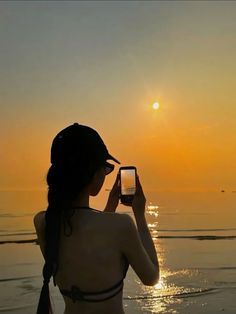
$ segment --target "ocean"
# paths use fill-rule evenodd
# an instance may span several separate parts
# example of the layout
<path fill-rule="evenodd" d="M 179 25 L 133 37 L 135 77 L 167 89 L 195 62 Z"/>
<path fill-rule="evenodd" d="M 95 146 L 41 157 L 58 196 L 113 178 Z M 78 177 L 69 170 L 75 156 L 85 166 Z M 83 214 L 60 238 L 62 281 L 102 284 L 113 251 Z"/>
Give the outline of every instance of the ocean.
<path fill-rule="evenodd" d="M 219 192 L 170 192 L 146 191 L 147 203 L 146 216 L 157 251 L 161 270 L 161 277 L 159 283 L 153 287 L 144 286 L 130 267 L 125 280 L 124 295 L 124 306 L 126 314 L 147 313 L 173 313 L 178 314 L 213 313 L 236 313 L 236 302 L 235 298 L 236 288 L 236 195 L 233 191 Z M 42 282 L 41 274 L 43 261 L 39 248 L 34 241 L 36 237 L 32 220 L 35 213 L 46 208 L 46 191 L 0 191 L 0 313 L 32 314 L 36 312 L 36 307 Z M 51 292 L 55 313 L 63 314 L 63 302 L 57 288 L 51 286 Z M 132 215 L 131 210 L 127 207 L 119 206 L 118 212 L 127 212 Z"/>

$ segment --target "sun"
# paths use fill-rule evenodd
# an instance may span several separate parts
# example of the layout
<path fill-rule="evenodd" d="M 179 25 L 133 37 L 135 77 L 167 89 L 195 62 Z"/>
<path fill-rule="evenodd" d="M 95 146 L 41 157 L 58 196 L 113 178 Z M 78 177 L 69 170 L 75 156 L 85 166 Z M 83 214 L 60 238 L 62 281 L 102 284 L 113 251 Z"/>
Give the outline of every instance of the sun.
<path fill-rule="evenodd" d="M 158 110 L 160 106 L 158 102 L 154 102 L 152 105 L 152 107 L 154 110 Z"/>

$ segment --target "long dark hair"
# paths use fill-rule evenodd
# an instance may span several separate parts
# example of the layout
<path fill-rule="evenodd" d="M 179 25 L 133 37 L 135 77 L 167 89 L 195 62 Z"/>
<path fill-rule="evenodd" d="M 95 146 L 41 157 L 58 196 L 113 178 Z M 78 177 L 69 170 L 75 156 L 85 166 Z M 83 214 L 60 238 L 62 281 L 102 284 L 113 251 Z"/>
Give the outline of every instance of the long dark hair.
<path fill-rule="evenodd" d="M 71 208 L 72 203 L 78 195 L 78 194 L 91 180 L 95 172 L 98 165 L 93 164 L 87 160 L 87 165 L 82 165 L 79 163 L 73 163 L 73 162 L 56 165 L 52 165 L 49 169 L 47 176 L 48 192 L 48 206 L 46 211 L 45 220 L 46 224 L 45 229 L 45 254 L 44 252 L 45 263 L 43 269 L 43 284 L 40 296 L 37 310 L 37 314 L 51 314 L 52 310 L 49 291 L 49 283 L 52 276 L 54 280 L 54 286 L 55 284 L 55 276 L 58 269 L 58 257 L 60 238 L 60 234 L 61 226 L 64 226 L 64 234 L 69 236 L 72 232 L 72 227 L 70 219 L 74 212 Z"/>
<path fill-rule="evenodd" d="M 96 171 L 100 166 L 104 165 L 106 160 L 110 159 L 119 164 L 119 161 L 110 155 L 104 143 L 98 133 L 93 129 L 89 127 L 74 123 L 61 131 L 57 134 L 52 143 L 51 150 L 51 166 L 47 174 L 48 194 L 48 206 L 45 217 L 45 249 L 44 253 L 45 263 L 43 269 L 43 284 L 38 305 L 37 314 L 48 314 L 52 313 L 49 291 L 49 283 L 52 276 L 53 276 L 55 286 L 55 277 L 58 269 L 59 261 L 58 262 L 61 227 L 64 226 L 64 234 L 69 236 L 72 232 L 71 218 L 74 212 L 72 208 L 72 203 L 78 196 L 81 190 L 90 183 Z"/>

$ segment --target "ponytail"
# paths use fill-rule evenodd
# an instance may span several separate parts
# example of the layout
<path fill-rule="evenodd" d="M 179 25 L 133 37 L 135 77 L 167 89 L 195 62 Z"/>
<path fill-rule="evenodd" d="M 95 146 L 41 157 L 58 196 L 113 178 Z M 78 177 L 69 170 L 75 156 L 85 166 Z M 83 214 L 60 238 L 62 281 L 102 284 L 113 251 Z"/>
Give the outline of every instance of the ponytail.
<path fill-rule="evenodd" d="M 50 300 L 49 283 L 52 276 L 53 276 L 54 285 L 56 285 L 55 278 L 58 268 L 58 257 L 60 238 L 60 231 L 62 223 L 64 227 L 64 233 L 66 236 L 70 236 L 72 232 L 72 227 L 70 219 L 73 215 L 74 211 L 69 211 L 72 202 L 76 197 L 81 189 L 88 184 L 92 177 L 92 173 L 85 175 L 84 169 L 78 169 L 71 164 L 63 167 L 55 167 L 53 164 L 49 169 L 47 176 L 48 190 L 48 207 L 46 211 L 45 218 L 45 263 L 43 269 L 43 285 L 41 291 L 37 310 L 37 314 L 53 314 Z M 65 231 L 67 226 L 69 227 L 69 233 Z"/>
<path fill-rule="evenodd" d="M 58 249 L 60 237 L 60 214 L 56 213 L 53 207 L 49 205 L 46 212 L 45 218 L 46 222 L 45 231 L 45 263 L 43 269 L 43 285 L 41 291 L 38 305 L 37 314 L 53 314 L 50 299 L 49 288 L 49 284 L 51 277 L 55 278 L 56 273 L 58 266 Z M 50 199 L 50 188 L 48 194 Z M 55 279 L 54 284 L 55 286 Z"/>
<path fill-rule="evenodd" d="M 48 266 L 46 262 L 43 269 L 43 274 L 44 280 L 40 295 L 37 311 L 37 314 L 51 314 L 53 313 L 52 310 L 50 298 L 49 289 L 49 284 L 50 278 L 49 273 L 46 269 L 48 268 Z"/>

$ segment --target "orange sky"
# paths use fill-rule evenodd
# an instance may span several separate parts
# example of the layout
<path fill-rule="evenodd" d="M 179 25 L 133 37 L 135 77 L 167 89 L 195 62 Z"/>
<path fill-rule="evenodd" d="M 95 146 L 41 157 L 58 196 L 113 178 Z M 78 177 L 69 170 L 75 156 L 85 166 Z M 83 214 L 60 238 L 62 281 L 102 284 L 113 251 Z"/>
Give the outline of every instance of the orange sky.
<path fill-rule="evenodd" d="M 147 190 L 205 190 L 236 189 L 236 145 L 235 141 L 236 127 L 235 85 L 236 25 L 235 19 L 236 3 L 232 2 L 144 2 L 112 2 L 70 3 L 54 1 L 50 3 L 39 2 L 1 3 L 0 36 L 2 49 L 0 53 L 1 71 L 1 114 L 0 189 L 45 189 L 45 177 L 48 166 L 51 141 L 59 130 L 76 121 L 93 127 L 101 134 L 110 152 L 126 165 L 135 165 Z M 154 111 L 150 105 L 156 100 L 161 104 L 159 110 Z M 112 173 L 104 188 L 109 187 L 114 178 Z"/>

